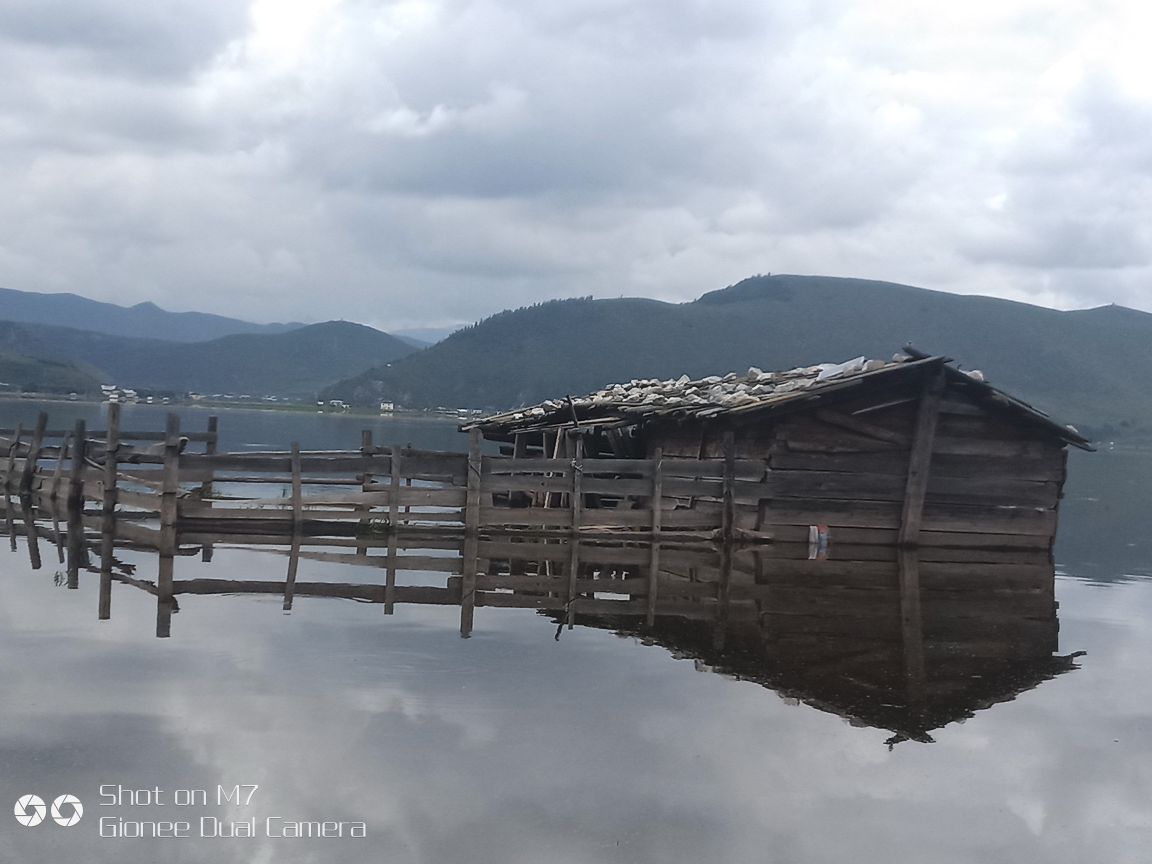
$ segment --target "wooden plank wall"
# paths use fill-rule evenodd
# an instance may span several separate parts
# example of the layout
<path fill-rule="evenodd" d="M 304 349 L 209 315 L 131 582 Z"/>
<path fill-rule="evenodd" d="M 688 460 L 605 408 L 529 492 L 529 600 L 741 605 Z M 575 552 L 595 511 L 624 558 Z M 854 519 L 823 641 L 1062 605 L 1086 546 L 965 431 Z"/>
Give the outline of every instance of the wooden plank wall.
<path fill-rule="evenodd" d="M 918 394 L 886 394 L 887 405 L 864 398 L 766 423 L 737 426 L 726 450 L 724 428 L 670 427 L 651 436 L 649 459 L 590 459 L 579 455 L 571 433 L 554 435 L 549 458 L 481 455 L 478 495 L 469 496 L 468 454 L 374 446 L 368 437 L 357 450 L 312 452 L 217 452 L 218 429 L 181 432 L 191 442 L 185 452 L 138 446 L 168 441 L 168 433 L 111 429 L 119 446 L 109 455 L 105 431 L 70 433 L 49 429 L 44 417 L 31 435 L 22 430 L 0 430 L 0 471 L 7 490 L 53 498 L 68 485 L 79 499 L 124 514 L 168 513 L 174 500 L 179 530 L 278 529 L 315 533 L 329 525 L 366 533 L 400 526 L 455 530 L 466 525 L 469 505 L 478 508 L 474 523 L 484 530 L 553 533 L 670 535 L 699 532 L 736 540 L 771 540 L 797 559 L 807 558 L 813 526 L 824 526 L 831 559 L 871 560 L 875 554 L 854 547 L 889 546 L 899 541 L 916 423 Z M 1019 563 L 1051 548 L 1064 472 L 1064 450 L 952 393 L 944 393 L 933 437 L 916 542 L 923 547 L 994 548 L 1006 550 L 999 563 Z"/>
<path fill-rule="evenodd" d="M 887 394 L 883 401 L 897 403 L 878 407 L 876 397 L 848 401 L 834 408 L 795 414 L 772 423 L 736 429 L 736 453 L 741 470 L 735 485 L 737 527 L 772 535 L 777 543 L 796 543 L 797 557 L 805 557 L 811 526 L 827 526 L 833 554 L 845 555 L 844 546 L 896 544 L 901 526 L 919 400 L 911 394 Z M 1054 537 L 1057 509 L 1065 476 L 1066 451 L 1062 447 L 949 391 L 940 402 L 924 494 L 918 545 L 1049 550 Z M 657 438 L 664 451 L 685 453 L 694 448 L 710 457 L 723 448 L 720 430 L 703 435 L 687 430 Z M 698 507 L 720 508 L 719 500 L 699 502 Z M 748 483 L 759 470 L 763 481 Z"/>

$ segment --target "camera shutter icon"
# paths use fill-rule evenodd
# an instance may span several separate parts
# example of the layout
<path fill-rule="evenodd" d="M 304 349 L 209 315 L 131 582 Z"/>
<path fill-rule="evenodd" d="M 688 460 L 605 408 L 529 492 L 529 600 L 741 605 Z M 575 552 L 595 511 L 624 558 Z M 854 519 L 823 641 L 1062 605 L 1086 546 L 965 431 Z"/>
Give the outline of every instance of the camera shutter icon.
<path fill-rule="evenodd" d="M 42 823 L 46 815 L 46 804 L 38 795 L 28 794 L 19 798 L 14 807 L 14 815 L 17 821 L 24 827 L 35 827 Z"/>
<path fill-rule="evenodd" d="M 54 821 L 62 827 L 72 827 L 80 821 L 83 815 L 83 805 L 76 796 L 69 794 L 58 796 L 53 802 L 51 808 L 51 814 Z"/>

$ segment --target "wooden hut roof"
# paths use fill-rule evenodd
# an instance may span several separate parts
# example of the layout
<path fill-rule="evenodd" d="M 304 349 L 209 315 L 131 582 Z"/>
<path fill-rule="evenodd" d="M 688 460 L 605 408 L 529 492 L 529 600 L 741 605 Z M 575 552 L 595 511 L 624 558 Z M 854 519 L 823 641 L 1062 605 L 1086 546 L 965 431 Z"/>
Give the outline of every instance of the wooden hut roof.
<path fill-rule="evenodd" d="M 634 379 L 626 383 L 613 384 L 584 396 L 548 400 L 537 405 L 504 412 L 462 425 L 462 431 L 478 428 L 488 434 L 499 435 L 576 426 L 624 426 L 661 418 L 701 420 L 805 407 L 863 382 L 895 382 L 923 374 L 930 365 L 943 367 L 950 384 L 962 390 L 976 402 L 1015 416 L 1065 443 L 1091 450 L 1090 442 L 1071 426 L 1057 424 L 1046 413 L 986 383 L 979 372 L 965 372 L 950 366 L 950 358 L 926 355 L 911 348 L 889 361 L 860 357 L 841 363 L 826 363 L 783 371 L 765 371 L 752 366 L 744 374 L 733 372 L 696 379 L 683 375 L 676 379 Z"/>

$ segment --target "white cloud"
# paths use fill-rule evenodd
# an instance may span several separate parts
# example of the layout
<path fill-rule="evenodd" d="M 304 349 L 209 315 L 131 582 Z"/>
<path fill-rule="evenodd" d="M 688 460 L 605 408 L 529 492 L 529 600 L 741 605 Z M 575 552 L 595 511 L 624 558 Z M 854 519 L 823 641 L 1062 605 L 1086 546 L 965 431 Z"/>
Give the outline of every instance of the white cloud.
<path fill-rule="evenodd" d="M 162 3 L 143 11 L 100 0 L 81 0 L 79 16 L 22 0 L 0 11 L 0 175 L 8 192 L 1 204 L 0 284 L 31 290 L 72 290 L 121 302 L 150 299 L 173 308 L 208 307 L 254 319 L 354 317 L 387 326 L 475 319 L 499 308 L 556 296 L 637 294 L 684 300 L 756 272 L 783 271 L 865 276 L 1067 306 L 1115 301 L 1152 309 L 1148 134 L 1152 121 L 1152 69 L 1140 39 L 1150 14 L 1136 3 L 974 3 L 942 7 L 901 0 L 710 4 L 593 0 L 512 5 L 492 2 L 337 0 L 198 4 L 193 15 Z"/>

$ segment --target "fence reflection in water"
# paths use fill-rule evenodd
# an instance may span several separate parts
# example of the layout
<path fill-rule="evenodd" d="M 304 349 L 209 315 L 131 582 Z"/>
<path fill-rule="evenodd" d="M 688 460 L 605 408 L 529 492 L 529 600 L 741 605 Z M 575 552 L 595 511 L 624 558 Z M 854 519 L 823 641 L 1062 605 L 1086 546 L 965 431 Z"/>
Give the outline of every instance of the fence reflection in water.
<path fill-rule="evenodd" d="M 1050 563 L 1047 583 L 1036 583 L 1036 563 L 923 560 L 915 550 L 877 548 L 871 561 L 802 558 L 788 545 L 723 546 L 703 541 L 644 542 L 406 533 L 397 531 L 348 537 L 182 533 L 172 549 L 150 542 L 132 530 L 110 536 L 102 517 L 77 510 L 33 509 L 6 498 L 5 518 L 14 551 L 23 535 L 31 568 L 42 569 L 45 543 L 53 547 L 69 588 L 79 587 L 82 572 L 99 577 L 98 618 L 109 619 L 116 583 L 156 597 L 156 636 L 170 637 L 180 595 L 277 595 L 286 611 L 305 598 L 344 598 L 381 605 L 386 615 L 407 604 L 460 607 L 460 635 L 471 636 L 478 607 L 510 607 L 536 610 L 555 621 L 557 639 L 565 626 L 593 627 L 631 635 L 697 661 L 697 667 L 761 684 L 789 697 L 867 725 L 893 730 L 893 740 L 931 741 L 929 731 L 1032 688 L 1074 666 L 1075 654 L 1058 656 L 1058 623 Z M 215 547 L 258 548 L 284 559 L 284 579 L 177 578 L 178 559 L 195 557 L 210 563 Z M 384 580 L 309 581 L 299 576 L 311 561 L 384 571 Z M 156 553 L 155 580 L 117 553 L 128 548 Z"/>

